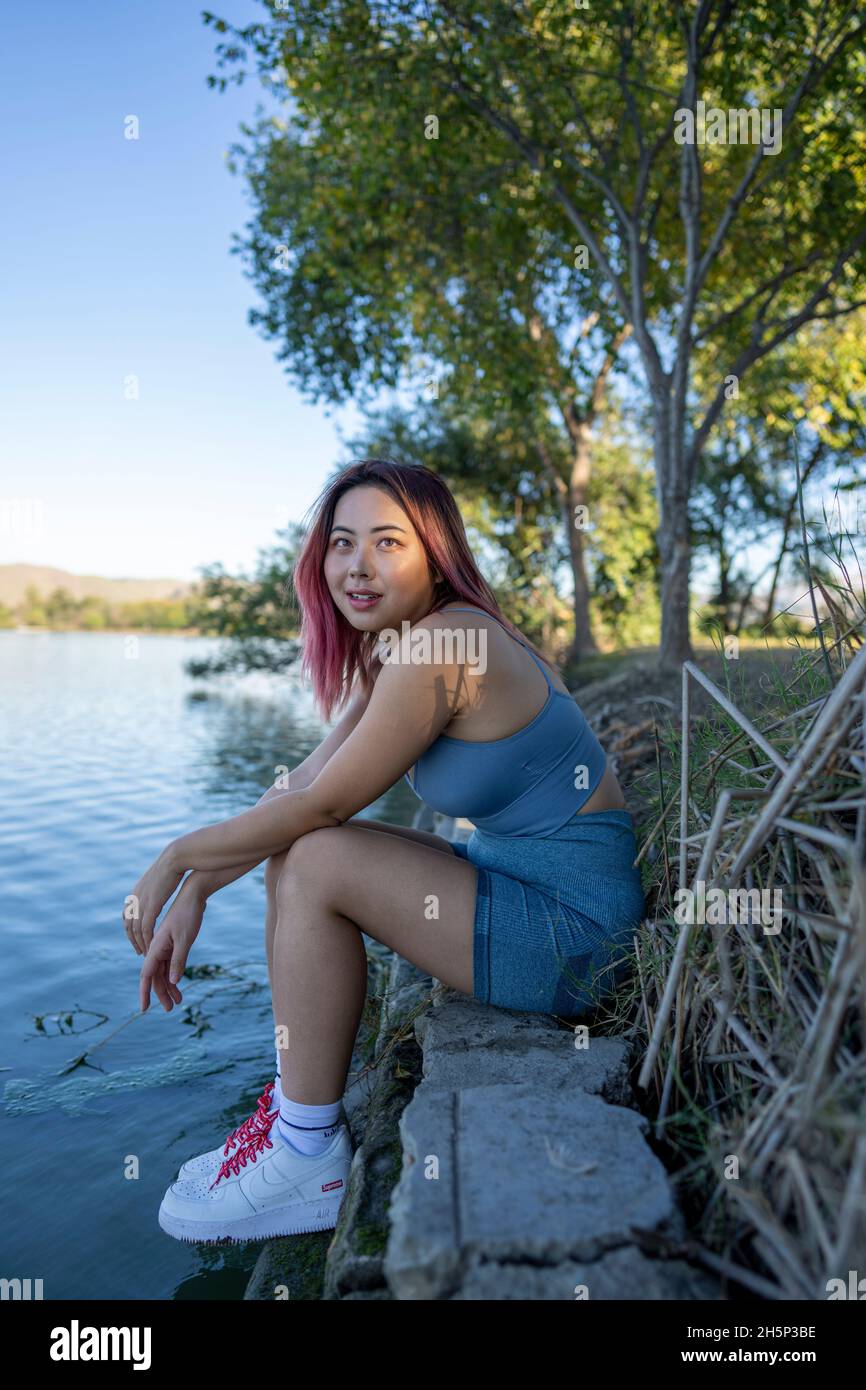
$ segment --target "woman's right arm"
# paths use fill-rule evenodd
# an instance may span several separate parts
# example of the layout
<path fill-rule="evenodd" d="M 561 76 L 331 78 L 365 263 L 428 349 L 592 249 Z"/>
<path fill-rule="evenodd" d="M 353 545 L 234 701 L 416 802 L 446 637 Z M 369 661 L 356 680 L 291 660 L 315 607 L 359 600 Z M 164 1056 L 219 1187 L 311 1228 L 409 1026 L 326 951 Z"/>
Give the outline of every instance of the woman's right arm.
<path fill-rule="evenodd" d="M 350 703 L 341 719 L 312 753 L 287 775 L 288 786 L 283 788 L 269 787 L 256 804 L 280 795 L 289 790 L 295 790 L 309 786 L 325 766 L 333 754 L 346 740 L 358 724 L 368 706 L 370 695 L 357 695 Z M 219 870 L 192 870 L 181 886 L 180 894 L 203 903 L 215 892 L 249 872 L 264 860 L 258 859 L 242 865 Z"/>

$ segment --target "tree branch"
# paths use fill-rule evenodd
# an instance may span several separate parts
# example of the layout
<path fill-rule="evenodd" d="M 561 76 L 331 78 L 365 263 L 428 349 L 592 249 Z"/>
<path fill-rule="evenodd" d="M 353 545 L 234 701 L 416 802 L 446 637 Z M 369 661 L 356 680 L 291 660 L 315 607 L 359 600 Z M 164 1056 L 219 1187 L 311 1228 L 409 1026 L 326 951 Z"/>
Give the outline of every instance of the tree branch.
<path fill-rule="evenodd" d="M 754 322 L 750 342 L 740 353 L 728 372 L 724 374 L 715 397 L 692 439 L 687 457 L 688 480 L 693 480 L 696 463 L 710 430 L 721 412 L 725 399 L 725 379 L 733 374 L 739 378 L 748 366 L 765 356 L 815 316 L 815 308 L 830 294 L 830 288 L 847 262 L 866 241 L 866 221 L 856 236 L 839 253 L 828 275 L 809 298 L 801 309 L 785 320 L 777 333 L 762 344 L 761 339 L 765 325 L 759 316 Z"/>
<path fill-rule="evenodd" d="M 762 144 L 745 171 L 740 183 L 726 206 L 712 235 L 700 263 L 696 288 L 700 289 L 726 235 L 737 213 L 744 202 L 761 163 L 766 157 L 765 148 Z M 783 130 L 798 111 L 803 98 L 825 72 L 847 43 L 864 31 L 864 26 L 858 26 L 841 38 L 835 48 L 821 62 L 817 64 L 817 48 L 810 54 L 809 64 L 782 114 Z M 843 21 L 844 24 L 851 11 L 850 7 Z"/>

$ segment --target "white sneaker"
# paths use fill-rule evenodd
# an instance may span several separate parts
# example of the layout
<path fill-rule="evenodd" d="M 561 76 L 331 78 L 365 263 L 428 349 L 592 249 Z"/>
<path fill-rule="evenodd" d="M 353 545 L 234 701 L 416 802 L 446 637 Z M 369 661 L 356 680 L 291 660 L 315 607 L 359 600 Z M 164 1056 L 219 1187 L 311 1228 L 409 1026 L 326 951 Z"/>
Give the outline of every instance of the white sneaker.
<path fill-rule="evenodd" d="M 186 1161 L 181 1167 L 178 1175 L 180 1179 L 198 1177 L 209 1173 L 214 1177 L 225 1159 L 236 1149 L 243 1145 L 258 1132 L 268 1133 L 278 1113 L 277 1107 L 270 1111 L 275 1084 L 272 1079 L 266 1086 L 257 1102 L 257 1109 L 245 1121 L 229 1134 L 223 1145 Z"/>
<path fill-rule="evenodd" d="M 166 1191 L 157 1216 L 162 1229 L 179 1240 L 208 1243 L 239 1242 L 334 1228 L 345 1193 L 353 1156 L 352 1143 L 347 1124 L 342 1123 L 327 1149 L 322 1154 L 305 1154 L 291 1148 L 275 1130 L 273 1139 L 264 1130 L 254 1134 L 222 1163 L 212 1182 L 209 1174 L 177 1179 Z"/>

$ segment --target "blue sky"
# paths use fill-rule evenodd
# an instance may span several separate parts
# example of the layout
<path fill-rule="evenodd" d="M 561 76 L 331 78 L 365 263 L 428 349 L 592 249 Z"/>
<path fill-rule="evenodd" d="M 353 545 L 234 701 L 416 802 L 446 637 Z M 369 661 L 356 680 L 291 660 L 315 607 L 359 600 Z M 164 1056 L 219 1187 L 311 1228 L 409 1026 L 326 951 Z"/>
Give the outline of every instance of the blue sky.
<path fill-rule="evenodd" d="M 4 115 L 4 216 L 0 221 L 5 362 L 0 377 L 0 494 L 7 508 L 0 532 L 0 563 L 51 564 L 77 573 L 196 579 L 199 565 L 219 560 L 229 569 L 248 568 L 279 526 L 304 514 L 344 450 L 338 432 L 349 439 L 362 423 L 353 405 L 329 410 L 300 397 L 275 357 L 275 348 L 246 323 L 247 308 L 260 302 L 238 256 L 229 255 L 233 232 L 242 233 L 252 211 L 242 174 L 229 174 L 224 154 L 265 94 L 257 78 L 219 94 L 206 86 L 217 39 L 194 0 L 91 0 L 72 5 L 17 5 L 5 15 L 0 101 Z M 228 0 L 214 11 L 238 24 L 265 16 L 254 0 Z M 140 120 L 140 139 L 124 139 L 124 119 L 132 113 Z M 124 399 L 124 380 L 132 373 L 139 378 L 139 400 Z"/>

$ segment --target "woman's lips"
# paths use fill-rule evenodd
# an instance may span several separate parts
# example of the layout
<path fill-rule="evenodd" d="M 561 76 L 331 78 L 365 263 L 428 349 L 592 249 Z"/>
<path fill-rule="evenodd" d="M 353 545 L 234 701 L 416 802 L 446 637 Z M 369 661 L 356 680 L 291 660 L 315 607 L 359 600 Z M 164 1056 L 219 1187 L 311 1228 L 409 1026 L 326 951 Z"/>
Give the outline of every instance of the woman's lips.
<path fill-rule="evenodd" d="M 348 600 L 354 609 L 363 610 L 370 609 L 378 603 L 382 596 L 378 594 L 372 597 L 361 599 L 353 597 L 351 593 L 347 593 Z"/>

